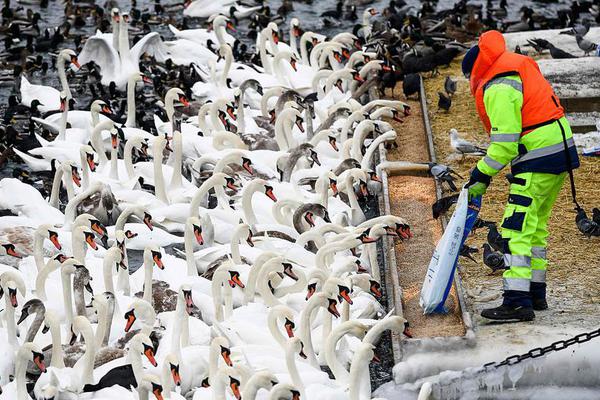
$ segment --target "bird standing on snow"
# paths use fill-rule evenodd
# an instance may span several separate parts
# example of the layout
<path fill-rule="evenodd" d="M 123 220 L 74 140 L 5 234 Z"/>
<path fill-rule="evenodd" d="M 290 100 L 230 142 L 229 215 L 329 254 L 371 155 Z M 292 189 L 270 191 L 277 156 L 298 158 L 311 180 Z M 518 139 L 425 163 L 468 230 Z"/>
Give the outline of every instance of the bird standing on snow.
<path fill-rule="evenodd" d="M 486 149 L 470 142 L 459 137 L 456 129 L 452 128 L 450 131 L 450 143 L 451 147 L 454 151 L 463 155 L 473 155 L 482 156 L 486 154 Z"/>
<path fill-rule="evenodd" d="M 578 45 L 580 49 L 584 51 L 584 53 L 586 56 L 590 53 L 596 51 L 598 47 L 598 45 L 584 38 L 580 35 L 576 35 L 576 40 Z"/>

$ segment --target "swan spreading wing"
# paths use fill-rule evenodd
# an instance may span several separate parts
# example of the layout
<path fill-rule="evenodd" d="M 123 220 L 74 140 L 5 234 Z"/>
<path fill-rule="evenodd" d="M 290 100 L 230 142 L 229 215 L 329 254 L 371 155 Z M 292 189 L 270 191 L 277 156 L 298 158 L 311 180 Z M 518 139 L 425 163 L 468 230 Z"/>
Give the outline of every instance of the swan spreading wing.
<path fill-rule="evenodd" d="M 78 60 L 82 66 L 92 61 L 98 65 L 101 70 L 103 76 L 115 76 L 116 69 L 120 67 L 121 62 L 120 61 L 119 55 L 107 38 L 103 35 L 103 37 L 95 36 L 88 38 L 81 52 L 78 56 Z"/>
<path fill-rule="evenodd" d="M 147 52 L 151 56 L 155 57 L 158 62 L 164 62 L 168 57 L 167 50 L 160 36 L 157 32 L 152 32 L 147 34 L 141 39 L 132 47 L 130 51 L 132 60 L 137 63 L 142 55 Z"/>

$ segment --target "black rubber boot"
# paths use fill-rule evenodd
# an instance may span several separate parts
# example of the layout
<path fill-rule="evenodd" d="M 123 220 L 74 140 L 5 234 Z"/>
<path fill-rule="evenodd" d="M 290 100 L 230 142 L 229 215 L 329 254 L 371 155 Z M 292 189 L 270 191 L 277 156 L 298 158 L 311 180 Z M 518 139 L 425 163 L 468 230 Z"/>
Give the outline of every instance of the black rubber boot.
<path fill-rule="evenodd" d="M 516 322 L 521 321 L 532 321 L 535 317 L 532 305 L 531 295 L 529 291 L 525 291 L 505 290 L 503 294 L 503 304 L 499 307 L 483 310 L 481 314 L 484 318 L 501 321 L 512 321 Z"/>
<path fill-rule="evenodd" d="M 546 283 L 535 282 L 531 282 L 530 288 L 530 292 L 532 300 L 533 309 L 538 311 L 547 310 L 548 306 L 546 299 Z"/>
<path fill-rule="evenodd" d="M 502 321 L 512 321 L 516 322 L 523 321 L 532 321 L 535 317 L 535 315 L 532 307 L 527 307 L 520 305 L 508 305 L 504 304 L 495 308 L 486 309 L 481 312 L 481 316 L 488 319 Z"/>

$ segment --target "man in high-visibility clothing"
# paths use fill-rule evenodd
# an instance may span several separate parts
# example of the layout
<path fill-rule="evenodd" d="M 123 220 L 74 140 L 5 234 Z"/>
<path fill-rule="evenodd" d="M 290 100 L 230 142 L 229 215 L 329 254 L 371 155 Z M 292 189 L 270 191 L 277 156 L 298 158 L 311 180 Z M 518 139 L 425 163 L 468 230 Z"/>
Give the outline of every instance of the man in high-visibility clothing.
<path fill-rule="evenodd" d="M 504 288 L 503 303 L 500 307 L 482 310 L 481 316 L 489 319 L 527 321 L 535 317 L 534 310 L 545 310 L 548 306 L 546 300 L 546 266 L 547 224 L 554 204 L 565 180 L 566 172 L 580 166 L 570 127 L 558 99 L 549 83 L 543 77 L 536 62 L 530 58 L 507 51 L 503 35 L 497 31 L 490 31 L 481 35 L 478 44 L 468 51 L 462 63 L 463 72 L 469 80 L 479 116 L 490 135 L 490 145 L 484 158 L 480 160 L 472 171 L 468 185 L 469 196 L 483 195 L 494 176 L 507 165 L 511 163 L 511 174 L 506 176 L 510 183 L 510 192 L 502 223 L 502 237 L 504 241 L 504 262 L 509 269 L 503 273 Z"/>

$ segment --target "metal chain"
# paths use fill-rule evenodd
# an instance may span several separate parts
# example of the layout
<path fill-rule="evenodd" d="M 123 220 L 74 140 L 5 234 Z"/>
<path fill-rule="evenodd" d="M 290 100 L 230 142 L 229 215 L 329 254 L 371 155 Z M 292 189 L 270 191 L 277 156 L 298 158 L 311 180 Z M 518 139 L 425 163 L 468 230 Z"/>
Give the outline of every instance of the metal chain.
<path fill-rule="evenodd" d="M 557 341 L 545 347 L 539 347 L 531 349 L 526 353 L 515 355 L 511 355 L 502 361 L 496 362 L 491 362 L 483 365 L 483 371 L 487 371 L 501 367 L 506 365 L 511 366 L 528 359 L 533 359 L 541 357 L 548 353 L 565 349 L 575 344 L 584 343 L 600 336 L 600 328 L 590 332 L 585 332 L 568 339 Z"/>
<path fill-rule="evenodd" d="M 563 350 L 575 344 L 579 344 L 587 342 L 595 338 L 600 336 L 600 327 L 599 329 L 592 331 L 579 334 L 569 339 L 557 341 L 547 346 L 534 348 L 525 353 L 521 354 L 512 355 L 501 361 L 488 363 L 474 370 L 470 369 L 465 370 L 461 375 L 457 376 L 444 384 L 444 386 L 447 386 L 453 382 L 464 377 L 465 373 L 468 373 L 469 377 L 472 378 L 478 375 L 489 372 L 495 369 L 505 366 L 513 366 L 525 360 L 538 358 L 552 352 Z"/>

